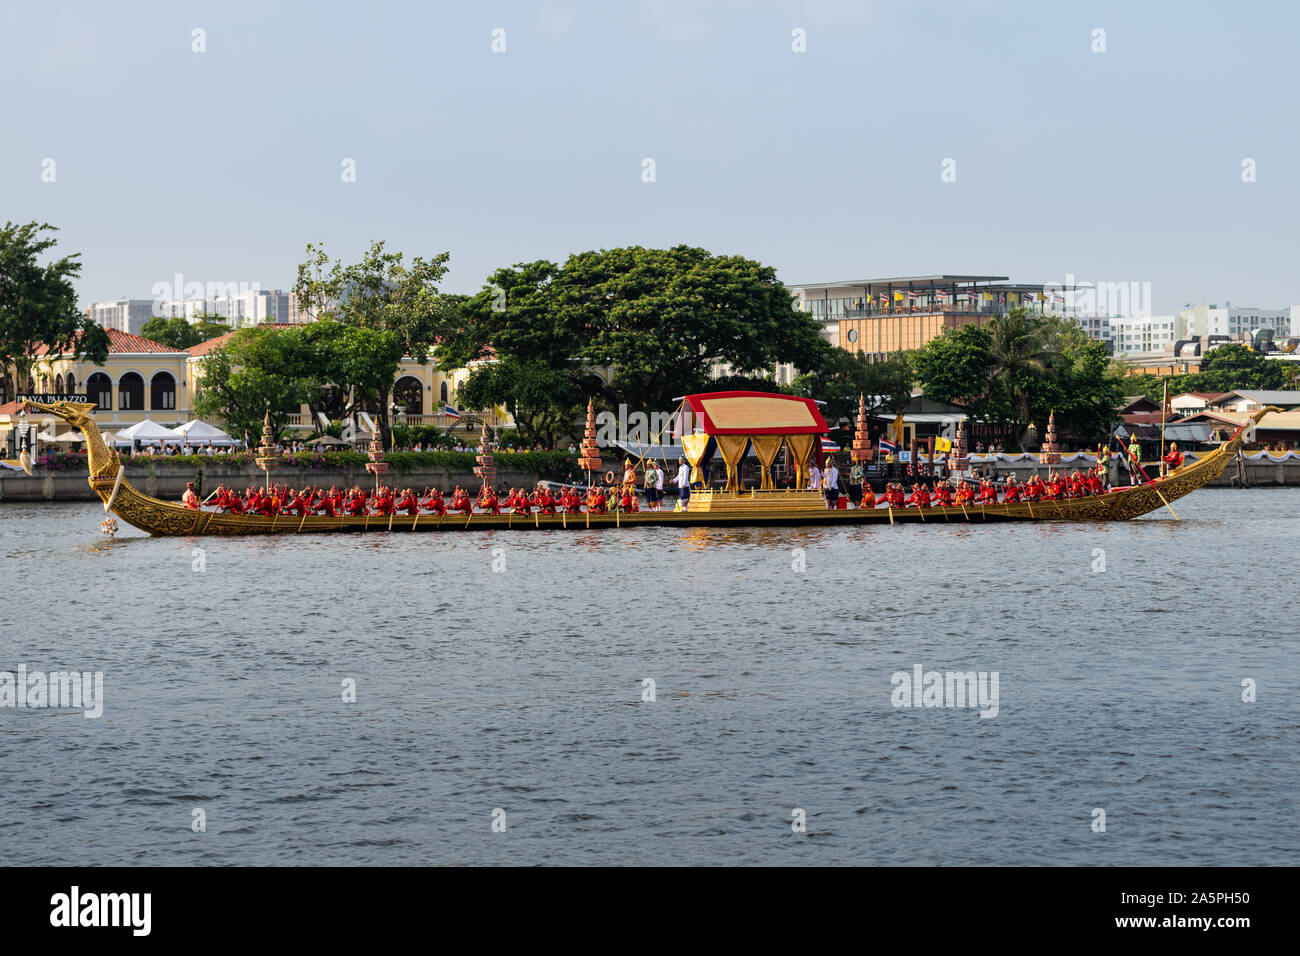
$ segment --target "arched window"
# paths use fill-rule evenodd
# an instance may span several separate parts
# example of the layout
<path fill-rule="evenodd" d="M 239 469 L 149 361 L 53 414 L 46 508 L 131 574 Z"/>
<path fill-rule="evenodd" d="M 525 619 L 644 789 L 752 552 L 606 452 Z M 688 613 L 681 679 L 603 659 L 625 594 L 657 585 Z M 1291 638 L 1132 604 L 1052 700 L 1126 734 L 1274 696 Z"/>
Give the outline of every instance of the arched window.
<path fill-rule="evenodd" d="M 151 380 L 150 410 L 171 410 L 176 408 L 176 385 L 175 378 L 169 373 L 165 371 L 158 371 Z"/>
<path fill-rule="evenodd" d="M 144 409 L 144 381 L 140 374 L 133 372 L 129 372 L 122 375 L 118 382 L 119 410 L 139 411 Z"/>
<path fill-rule="evenodd" d="M 109 377 L 103 372 L 95 372 L 88 377 L 85 384 L 88 400 L 96 404 L 98 410 L 111 410 L 113 405 L 112 400 L 112 383 Z"/>
<path fill-rule="evenodd" d="M 413 376 L 404 376 L 398 380 L 394 387 L 393 394 L 393 402 L 400 410 L 400 414 L 413 415 L 424 415 L 423 400 L 423 388 L 421 382 Z"/>
<path fill-rule="evenodd" d="M 70 371 L 67 374 L 65 378 L 64 386 L 68 394 L 76 394 L 76 385 L 74 373 Z"/>
<path fill-rule="evenodd" d="M 62 374 L 60 373 L 55 375 L 53 392 L 58 395 L 64 394 L 64 382 Z"/>
<path fill-rule="evenodd" d="M 449 401 L 449 390 L 447 381 L 442 381 L 440 388 L 440 402 L 445 406 Z"/>
<path fill-rule="evenodd" d="M 13 380 L 7 371 L 0 370 L 0 404 L 4 404 L 14 400 Z"/>

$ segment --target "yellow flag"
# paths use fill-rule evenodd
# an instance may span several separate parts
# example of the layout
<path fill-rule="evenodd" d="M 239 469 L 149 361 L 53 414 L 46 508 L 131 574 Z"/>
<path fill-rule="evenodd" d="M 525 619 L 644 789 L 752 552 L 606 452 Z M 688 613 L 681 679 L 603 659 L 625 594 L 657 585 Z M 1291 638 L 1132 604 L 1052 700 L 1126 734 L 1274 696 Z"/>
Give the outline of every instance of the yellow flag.
<path fill-rule="evenodd" d="M 904 292 L 894 292 L 894 297 L 895 301 L 902 301 L 904 297 Z"/>
<path fill-rule="evenodd" d="M 940 436 L 936 438 L 935 445 L 936 452 L 950 452 L 952 448 L 952 441 L 944 437 Z"/>

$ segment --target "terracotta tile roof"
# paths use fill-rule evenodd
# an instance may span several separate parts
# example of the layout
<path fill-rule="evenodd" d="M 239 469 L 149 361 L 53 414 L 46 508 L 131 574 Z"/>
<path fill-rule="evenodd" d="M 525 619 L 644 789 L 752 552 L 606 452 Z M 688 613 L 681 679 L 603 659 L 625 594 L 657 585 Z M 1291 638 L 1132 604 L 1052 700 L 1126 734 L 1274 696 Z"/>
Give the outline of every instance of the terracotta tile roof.
<path fill-rule="evenodd" d="M 109 354 L 128 353 L 180 353 L 185 350 L 176 349 L 151 340 L 114 329 L 105 329 L 109 339 Z M 49 351 L 48 347 L 43 344 L 36 348 L 36 356 L 45 356 Z"/>

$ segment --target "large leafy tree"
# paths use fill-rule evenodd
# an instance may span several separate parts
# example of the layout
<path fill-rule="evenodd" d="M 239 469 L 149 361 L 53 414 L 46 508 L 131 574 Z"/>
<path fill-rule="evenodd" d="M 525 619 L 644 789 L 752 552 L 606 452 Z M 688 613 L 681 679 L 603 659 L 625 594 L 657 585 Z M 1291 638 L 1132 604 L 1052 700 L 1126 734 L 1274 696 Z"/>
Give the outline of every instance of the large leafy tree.
<path fill-rule="evenodd" d="M 322 246 L 308 244 L 305 261 L 299 266 L 295 292 L 305 311 L 316 319 L 329 318 L 342 325 L 390 334 L 400 349 L 399 357 L 404 354 L 425 365 L 430 359 L 433 346 L 446 330 L 459 327 L 462 298 L 439 293 L 437 286 L 446 273 L 450 254 L 445 252 L 429 258 L 413 257 L 407 260 L 402 253 L 385 251 L 384 242 L 374 241 L 359 262 L 346 264 L 339 260 L 331 262 Z M 386 445 L 390 443 L 389 406 L 393 380 L 376 381 L 363 378 L 353 381 L 335 381 L 336 385 L 354 390 L 355 399 L 364 410 L 374 415 Z"/>
<path fill-rule="evenodd" d="M 15 389 L 22 392 L 31 376 L 39 347 L 45 345 L 54 355 L 72 351 L 79 359 L 102 364 L 107 358 L 109 342 L 104 329 L 88 320 L 76 307 L 76 294 L 72 282 L 82 269 L 78 254 L 65 255 L 42 264 L 41 260 L 57 243 L 51 234 L 58 230 L 49 224 L 7 222 L 0 230 L 0 378 L 11 373 Z"/>
<path fill-rule="evenodd" d="M 927 397 L 937 402 L 963 405 L 979 420 L 992 421 L 1007 417 L 1009 410 L 997 408 L 989 387 L 989 371 L 992 366 L 992 338 L 987 327 L 971 324 L 945 332 L 911 355 L 912 365 Z"/>
<path fill-rule="evenodd" d="M 264 416 L 269 414 L 271 426 L 278 436 L 287 427 L 289 416 L 310 400 L 318 380 L 305 369 L 311 362 L 301 329 L 277 329 L 261 327 L 237 330 L 223 346 L 208 353 L 201 361 L 199 382 L 193 401 L 194 411 L 199 417 L 220 420 L 230 433 L 255 443 L 262 430 Z"/>
<path fill-rule="evenodd" d="M 715 369 L 724 364 L 732 376 L 769 373 L 776 364 L 791 363 L 801 369 L 820 368 L 830 353 L 817 319 L 793 309 L 790 297 L 772 269 L 739 256 L 715 256 L 705 250 L 682 245 L 667 250 L 631 247 L 574 254 L 562 266 L 544 260 L 496 270 L 484 291 L 466 304 L 463 324 L 449 331 L 437 354 L 443 367 L 464 365 L 481 358 L 514 359 L 512 368 L 525 376 L 506 401 L 518 420 L 523 407 L 525 418 L 565 417 L 588 394 L 643 410 L 668 410 L 677 396 L 709 387 Z M 544 382 L 543 366 L 558 374 L 562 386 L 553 402 L 526 383 Z M 485 366 L 472 374 L 460 394 L 478 394 L 470 384 L 475 377 L 498 380 L 492 394 L 501 394 L 509 383 Z M 591 372 L 609 369 L 609 386 L 602 388 Z M 543 404 L 530 412 L 529 403 Z"/>
<path fill-rule="evenodd" d="M 319 427 L 319 414 L 329 408 L 330 397 L 342 393 L 341 414 L 345 416 L 374 403 L 376 396 L 392 383 L 404 350 L 396 334 L 388 330 L 348 326 L 328 318 L 305 325 L 284 328 L 265 326 L 239 330 L 221 347 L 202 359 L 201 382 L 194 403 L 198 415 L 222 419 L 236 435 L 260 433 L 263 416 L 269 412 L 273 429 L 280 433 L 303 404 L 311 409 L 313 423 Z"/>
<path fill-rule="evenodd" d="M 1050 414 L 1055 413 L 1059 433 L 1090 442 L 1106 437 L 1123 394 L 1122 380 L 1102 342 L 1090 340 L 1078 325 L 1060 317 L 1036 315 L 1016 307 L 983 327 L 970 325 L 944 333 L 912 356 L 918 379 L 929 398 L 966 406 L 975 419 L 1007 427 L 1023 438 L 1029 424 L 1044 426 Z"/>
<path fill-rule="evenodd" d="M 739 256 L 716 256 L 703 249 L 681 245 L 665 250 L 636 247 L 588 252 L 570 257 L 552 285 L 554 301 L 568 323 L 582 330 L 581 355 L 592 365 L 613 367 L 612 396 L 638 408 L 670 407 L 674 397 L 707 387 L 718 364 L 726 364 L 733 375 L 763 372 L 786 362 L 804 370 L 822 365 L 830 348 L 821 336 L 821 323 L 810 315 L 793 309 L 791 298 L 772 268 Z"/>
<path fill-rule="evenodd" d="M 495 270 L 484 290 L 464 303 L 459 320 L 446 324 L 433 353 L 443 369 L 470 367 L 472 371 L 460 387 L 457 398 L 464 405 L 475 408 L 504 407 L 512 414 L 524 445 L 550 446 L 561 431 L 571 425 L 587 397 L 602 394 L 603 382 L 586 364 L 582 356 L 582 329 L 571 314 L 556 306 L 553 284 L 560 270 L 554 263 L 539 261 Z"/>

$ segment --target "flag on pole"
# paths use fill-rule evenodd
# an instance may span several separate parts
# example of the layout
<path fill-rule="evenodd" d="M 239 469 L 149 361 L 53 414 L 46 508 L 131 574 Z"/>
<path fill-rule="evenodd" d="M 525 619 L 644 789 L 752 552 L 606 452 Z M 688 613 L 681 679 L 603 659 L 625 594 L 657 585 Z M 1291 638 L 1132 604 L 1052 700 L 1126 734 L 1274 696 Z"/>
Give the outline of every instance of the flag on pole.
<path fill-rule="evenodd" d="M 917 292 L 909 290 L 906 294 L 909 299 L 914 300 L 918 299 L 919 295 Z"/>
<path fill-rule="evenodd" d="M 444 415 L 449 418 L 454 419 L 461 419 L 461 414 L 449 404 L 444 406 Z"/>

